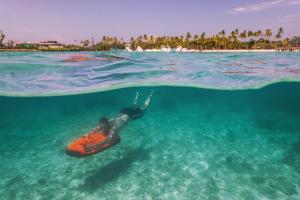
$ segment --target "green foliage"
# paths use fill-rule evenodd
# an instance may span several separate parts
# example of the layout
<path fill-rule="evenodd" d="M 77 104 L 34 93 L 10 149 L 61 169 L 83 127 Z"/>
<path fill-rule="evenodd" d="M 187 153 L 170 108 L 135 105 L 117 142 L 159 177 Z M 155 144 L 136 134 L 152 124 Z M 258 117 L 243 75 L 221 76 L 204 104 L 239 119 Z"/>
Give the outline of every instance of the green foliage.
<path fill-rule="evenodd" d="M 27 43 L 24 43 L 17 45 L 18 48 L 23 49 L 38 49 L 38 45 L 34 44 Z"/>
<path fill-rule="evenodd" d="M 207 37 L 205 32 L 193 35 L 189 32 L 183 35 L 177 36 L 156 36 L 144 34 L 135 38 L 131 37 L 129 47 L 134 50 L 136 50 L 138 46 L 144 49 L 159 49 L 163 47 L 177 48 L 179 45 L 183 48 L 200 50 L 227 49 L 270 49 L 289 46 L 290 44 L 294 46 L 300 46 L 300 37 L 295 37 L 291 40 L 287 38 L 283 40 L 281 40 L 283 33 L 283 28 L 279 28 L 276 34 L 273 33 L 271 29 L 253 31 L 251 30 L 245 30 L 241 31 L 236 29 L 226 34 L 225 30 L 221 30 L 218 34 Z M 122 38 L 120 39 L 115 37 L 103 36 L 101 41 L 95 44 L 93 38 L 91 43 L 90 40 L 86 40 L 80 41 L 81 45 L 65 45 L 58 49 L 42 49 L 45 51 L 76 51 L 93 50 L 108 51 L 114 49 L 125 49 L 126 45 Z M 25 43 L 17 46 L 17 48 L 30 49 L 39 49 L 38 45 Z M 274 38 L 272 38 L 273 34 Z"/>
<path fill-rule="evenodd" d="M 294 37 L 288 42 L 293 46 L 299 47 L 300 45 L 300 36 L 296 37 Z"/>
<path fill-rule="evenodd" d="M 93 46 L 93 49 L 97 50 L 106 51 L 113 49 L 123 49 L 125 48 L 125 44 L 123 40 L 119 40 L 115 37 L 104 36 L 102 39 L 102 41 Z"/>
<path fill-rule="evenodd" d="M 168 47 L 175 48 L 178 46 L 182 46 L 183 48 L 200 50 L 205 49 L 211 50 L 212 49 L 271 49 L 290 45 L 289 44 L 290 40 L 286 39 L 282 41 L 280 40 L 283 33 L 283 29 L 279 28 L 278 32 L 273 40 L 271 38 L 273 33 L 271 29 L 267 29 L 264 31 L 259 30 L 255 31 L 249 30 L 250 31 L 245 30 L 241 32 L 237 29 L 231 31 L 227 36 L 225 30 L 221 30 L 218 34 L 207 37 L 205 33 L 198 35 L 197 34 L 192 36 L 188 31 L 184 36 L 161 36 L 155 37 L 151 35 L 149 36 L 145 35 L 139 36 L 135 38 L 131 38 L 131 42 L 130 46 L 134 51 L 139 46 L 144 49 L 159 49 L 162 47 Z"/>

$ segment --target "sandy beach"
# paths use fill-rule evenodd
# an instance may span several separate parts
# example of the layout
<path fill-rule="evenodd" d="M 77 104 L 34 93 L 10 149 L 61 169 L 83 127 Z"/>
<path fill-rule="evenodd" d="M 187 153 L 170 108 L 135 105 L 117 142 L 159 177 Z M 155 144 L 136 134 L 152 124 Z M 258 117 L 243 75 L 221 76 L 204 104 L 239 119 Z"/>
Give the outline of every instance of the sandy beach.
<path fill-rule="evenodd" d="M 140 48 L 137 50 L 132 50 L 126 49 L 126 51 L 131 52 L 171 52 L 171 51 L 187 53 L 196 52 L 202 53 L 200 52 L 207 53 L 215 52 L 218 53 L 227 53 L 237 52 L 235 53 L 244 52 L 275 52 L 278 50 L 274 49 L 237 49 L 233 50 L 229 49 L 224 49 L 206 50 L 186 49 L 173 49 L 169 48 L 157 49 L 148 49 L 142 50 L 144 49 Z"/>

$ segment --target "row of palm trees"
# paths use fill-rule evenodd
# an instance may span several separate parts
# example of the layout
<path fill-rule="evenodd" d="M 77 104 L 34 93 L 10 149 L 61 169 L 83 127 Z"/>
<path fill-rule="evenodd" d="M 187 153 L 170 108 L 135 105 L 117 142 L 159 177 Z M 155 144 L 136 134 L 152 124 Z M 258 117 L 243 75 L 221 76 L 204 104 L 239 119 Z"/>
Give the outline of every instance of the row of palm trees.
<path fill-rule="evenodd" d="M 269 49 L 278 47 L 287 46 L 289 41 L 288 37 L 282 41 L 281 40 L 283 33 L 283 28 L 279 28 L 274 37 L 271 29 L 267 29 L 264 31 L 259 30 L 257 31 L 245 30 L 241 32 L 237 29 L 233 30 L 228 34 L 226 34 L 225 30 L 220 31 L 219 33 L 211 36 L 206 36 L 206 33 L 204 32 L 199 35 L 193 35 L 189 32 L 186 33 L 185 36 L 163 36 L 155 37 L 151 35 L 149 36 L 144 34 L 135 38 L 131 38 L 130 43 L 131 49 L 135 49 L 139 46 L 144 49 L 157 49 L 163 46 L 174 48 L 178 46 L 189 49 Z"/>
<path fill-rule="evenodd" d="M 125 43 L 122 37 L 120 40 L 116 37 L 103 36 L 102 39 L 102 41 L 91 47 L 95 49 L 96 50 L 102 50 L 119 49 L 124 49 L 125 47 Z"/>
<path fill-rule="evenodd" d="M 282 41 L 281 39 L 283 34 L 283 28 L 279 28 L 275 35 L 271 29 L 253 31 L 251 30 L 247 31 L 247 30 L 240 31 L 236 29 L 226 34 L 225 30 L 220 31 L 219 33 L 211 36 L 207 36 L 205 32 L 198 35 L 192 35 L 189 31 L 185 35 L 177 36 L 156 36 L 144 34 L 139 36 L 135 38 L 134 37 L 130 38 L 130 44 L 126 43 L 122 38 L 118 39 L 117 37 L 103 36 L 101 41 L 95 44 L 89 40 L 85 40 L 81 42 L 83 48 L 90 50 L 100 50 L 123 49 L 129 45 L 131 49 L 135 50 L 139 47 L 146 49 L 159 49 L 164 46 L 165 47 L 175 48 L 179 46 L 189 49 L 195 49 L 199 50 L 206 49 L 270 49 L 289 45 L 289 39 L 287 38 Z"/>
<path fill-rule="evenodd" d="M 166 47 L 175 48 L 179 46 L 184 48 L 201 50 L 206 49 L 271 49 L 279 47 L 288 46 L 290 41 L 288 38 L 282 40 L 283 28 L 279 28 L 275 34 L 270 28 L 263 31 L 259 30 L 255 31 L 249 30 L 240 31 L 236 29 L 228 33 L 223 30 L 216 34 L 208 37 L 205 32 L 200 34 L 192 35 L 189 31 L 183 36 L 156 36 L 144 34 L 137 37 L 133 37 L 130 39 L 130 43 L 126 43 L 122 38 L 118 39 L 117 37 L 103 36 L 101 41 L 95 44 L 94 39 L 81 41 L 81 45 L 65 45 L 63 50 L 100 50 L 123 49 L 127 46 L 134 50 L 140 47 L 144 49 L 159 49 L 162 47 Z M 0 39 L 1 45 L 5 36 L 1 30 Z"/>

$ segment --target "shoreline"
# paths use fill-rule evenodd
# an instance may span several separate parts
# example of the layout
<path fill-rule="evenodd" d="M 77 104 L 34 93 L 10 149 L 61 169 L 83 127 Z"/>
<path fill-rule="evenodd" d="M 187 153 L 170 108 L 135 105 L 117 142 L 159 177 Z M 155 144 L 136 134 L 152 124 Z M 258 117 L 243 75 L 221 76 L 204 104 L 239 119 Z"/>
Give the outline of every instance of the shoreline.
<path fill-rule="evenodd" d="M 258 53 L 277 52 L 289 52 L 287 51 L 283 51 L 276 49 L 224 49 L 206 50 L 187 49 L 180 50 L 174 49 L 147 49 L 143 50 L 139 49 L 140 50 L 129 50 L 131 51 L 126 50 L 124 51 L 133 52 L 163 52 L 167 53 L 169 52 L 188 53 L 234 53 L 253 52 Z M 291 51 L 294 52 L 300 52 L 298 51 Z"/>
<path fill-rule="evenodd" d="M 232 50 L 227 50 L 223 49 L 225 50 L 203 50 L 199 52 L 276 52 L 276 49 L 253 49 L 245 50 L 247 49 Z"/>
<path fill-rule="evenodd" d="M 261 53 L 268 52 L 288 52 L 286 51 L 280 51 L 276 49 L 225 49 L 205 50 L 201 50 L 189 49 L 179 50 L 181 51 L 174 49 L 153 49 L 137 50 L 133 50 L 129 51 L 125 49 L 120 51 L 135 52 L 171 52 L 190 53 L 234 53 L 253 52 L 258 52 L 256 53 L 263 52 Z M 29 49 L 0 49 L 0 53 L 3 52 L 88 52 L 97 51 L 102 52 L 106 52 L 108 51 L 90 50 L 47 50 Z M 299 52 L 297 51 L 291 51 L 294 52 Z"/>
<path fill-rule="evenodd" d="M 33 49 L 0 49 L 0 52 L 41 52 L 41 50 Z"/>
<path fill-rule="evenodd" d="M 99 51 L 97 50 L 47 50 L 31 49 L 0 49 L 0 53 L 3 52 L 80 52 L 85 51 L 83 52 L 88 51 Z M 104 50 L 103 52 L 105 52 Z"/>

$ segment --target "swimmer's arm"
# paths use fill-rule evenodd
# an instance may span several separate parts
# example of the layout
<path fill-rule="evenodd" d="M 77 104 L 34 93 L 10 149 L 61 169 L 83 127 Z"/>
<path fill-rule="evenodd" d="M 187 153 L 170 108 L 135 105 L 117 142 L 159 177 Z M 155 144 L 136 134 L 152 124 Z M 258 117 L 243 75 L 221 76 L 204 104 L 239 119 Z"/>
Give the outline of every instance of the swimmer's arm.
<path fill-rule="evenodd" d="M 96 149 L 98 150 L 102 148 L 103 146 L 104 145 L 109 144 L 111 142 L 114 135 L 116 131 L 114 130 L 116 130 L 115 126 L 113 127 L 112 127 L 107 136 L 107 139 L 105 141 L 97 143 L 98 144 L 88 145 L 86 146 L 85 149 L 87 151 L 95 150 Z"/>
<path fill-rule="evenodd" d="M 108 135 L 107 134 L 107 138 L 104 142 L 106 145 L 106 143 L 110 143 L 113 137 L 117 132 L 117 130 L 116 126 L 115 126 L 111 127 L 111 128 Z"/>
<path fill-rule="evenodd" d="M 103 145 L 108 144 L 112 141 L 113 136 L 115 135 L 117 131 L 116 132 L 116 128 L 114 125 L 110 130 L 105 141 L 101 142 L 97 144 L 95 144 L 97 148 L 101 148 Z"/>
<path fill-rule="evenodd" d="M 107 136 L 107 138 L 104 142 L 106 145 L 106 143 L 110 143 L 114 137 L 114 136 L 118 134 L 121 129 L 128 123 L 129 119 L 128 115 L 122 115 L 117 118 L 115 118 L 112 124 L 114 124 L 111 127 Z"/>
<path fill-rule="evenodd" d="M 121 115 L 119 118 L 119 120 L 115 119 L 111 119 L 110 122 L 111 126 L 112 125 L 107 136 L 107 139 L 104 141 L 93 145 L 89 145 L 86 147 L 85 147 L 87 151 L 91 150 L 95 148 L 99 149 L 103 147 L 103 145 L 105 145 L 111 143 L 112 139 L 113 139 L 114 135 L 118 134 L 120 129 L 126 125 L 128 123 L 129 119 L 128 115 Z"/>

